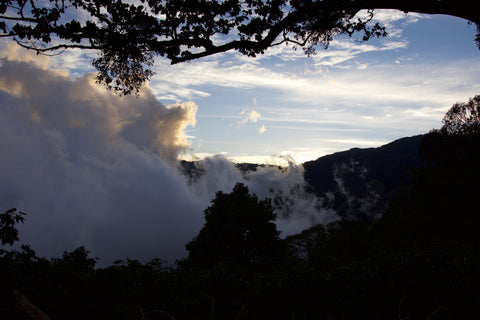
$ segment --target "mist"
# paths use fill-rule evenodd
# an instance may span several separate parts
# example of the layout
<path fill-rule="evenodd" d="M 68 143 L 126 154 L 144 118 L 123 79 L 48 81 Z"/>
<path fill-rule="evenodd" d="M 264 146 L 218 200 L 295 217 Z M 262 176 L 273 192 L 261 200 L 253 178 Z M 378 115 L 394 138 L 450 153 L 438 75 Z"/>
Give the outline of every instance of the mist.
<path fill-rule="evenodd" d="M 145 87 L 139 96 L 119 96 L 96 85 L 93 73 L 73 78 L 64 71 L 51 69 L 46 60 L 35 60 L 8 47 L 0 61 L 0 168 L 0 211 L 15 207 L 27 213 L 26 222 L 18 226 L 21 243 L 30 244 L 39 256 L 54 257 L 83 245 L 103 264 L 108 264 L 115 260 L 127 258 L 145 261 L 155 258 L 164 259 L 171 263 L 187 254 L 184 245 L 195 236 L 203 225 L 203 211 L 218 191 L 230 192 L 236 182 L 242 182 L 261 198 L 270 197 L 276 209 L 278 226 L 284 236 L 298 232 L 314 224 L 330 222 L 338 218 L 334 212 L 322 208 L 322 200 L 306 193 L 302 167 L 291 162 L 287 168 L 264 167 L 252 172 L 242 173 L 228 160 L 219 156 L 204 159 L 196 164 L 204 172 L 194 179 L 185 175 L 179 167 L 178 155 L 191 149 L 184 129 L 195 126 L 197 107 L 192 101 L 167 106 L 158 101 L 150 88 Z"/>

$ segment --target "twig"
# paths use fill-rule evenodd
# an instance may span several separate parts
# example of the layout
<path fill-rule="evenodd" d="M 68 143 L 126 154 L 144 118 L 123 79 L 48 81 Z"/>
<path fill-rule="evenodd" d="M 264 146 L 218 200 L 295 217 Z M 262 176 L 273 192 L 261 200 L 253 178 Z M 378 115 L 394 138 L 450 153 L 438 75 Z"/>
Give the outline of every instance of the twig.
<path fill-rule="evenodd" d="M 157 313 L 159 313 L 166 316 L 170 320 L 175 320 L 175 318 L 169 313 L 162 310 L 152 310 L 145 312 L 144 312 L 143 308 L 140 308 L 140 312 L 141 316 L 140 315 L 140 320 L 148 320 L 148 314 Z"/>
<path fill-rule="evenodd" d="M 429 320 L 433 318 L 433 317 L 444 309 L 444 307 L 443 306 L 439 306 L 433 313 L 428 316 L 425 320 Z"/>
<path fill-rule="evenodd" d="M 148 311 L 148 313 L 159 313 L 166 316 L 171 320 L 175 320 L 175 319 L 170 313 L 160 310 L 150 310 L 152 311 Z"/>

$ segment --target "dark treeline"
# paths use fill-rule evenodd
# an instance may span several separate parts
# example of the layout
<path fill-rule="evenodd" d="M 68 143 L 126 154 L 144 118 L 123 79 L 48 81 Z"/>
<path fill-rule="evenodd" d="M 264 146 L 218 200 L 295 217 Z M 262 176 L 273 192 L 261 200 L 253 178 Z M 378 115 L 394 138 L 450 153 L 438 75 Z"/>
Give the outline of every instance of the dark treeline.
<path fill-rule="evenodd" d="M 480 216 L 476 201 L 480 192 L 478 164 L 480 160 L 480 136 L 478 132 L 449 131 L 444 128 L 428 133 L 422 142 L 421 153 L 427 164 L 411 172 L 411 185 L 408 193 L 392 201 L 388 210 L 376 221 L 364 222 L 343 220 L 326 226 L 318 225 L 297 235 L 281 239 L 274 223 L 275 215 L 269 199 L 260 200 L 241 184 L 237 184 L 230 194 L 219 192 L 205 212 L 205 225 L 198 235 L 187 244 L 188 256 L 170 268 L 161 259 L 143 263 L 132 260 L 118 261 L 106 268 L 95 268 L 95 261 L 83 246 L 56 259 L 39 258 L 27 245 L 19 251 L 0 250 L 0 319 L 40 319 L 28 313 L 19 301 L 25 297 L 52 319 L 343 319 L 449 319 L 478 318 L 480 298 Z M 3 245 L 18 240 L 14 225 L 22 221 L 24 215 L 12 209 L 0 216 L 0 234 Z"/>

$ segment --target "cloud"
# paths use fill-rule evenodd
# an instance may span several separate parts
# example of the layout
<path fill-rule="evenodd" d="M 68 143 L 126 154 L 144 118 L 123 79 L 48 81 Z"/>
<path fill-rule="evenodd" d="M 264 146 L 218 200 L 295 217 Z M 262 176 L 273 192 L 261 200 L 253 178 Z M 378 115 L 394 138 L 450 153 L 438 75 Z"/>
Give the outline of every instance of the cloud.
<path fill-rule="evenodd" d="M 252 110 L 245 109 L 239 114 L 243 116 L 243 119 L 237 122 L 240 124 L 244 124 L 248 122 L 255 123 L 257 123 L 258 120 L 261 116 L 258 112 L 252 109 Z"/>
<path fill-rule="evenodd" d="M 336 39 L 332 40 L 328 50 L 319 51 L 312 57 L 317 67 L 331 67 L 338 66 L 350 60 L 357 58 L 362 54 L 374 52 L 389 51 L 406 48 L 408 43 L 404 41 L 394 41 L 390 40 L 382 41 L 380 45 L 375 45 L 368 43 L 359 43 L 352 39 L 348 38 L 343 38 L 341 39 Z"/>
<path fill-rule="evenodd" d="M 282 236 L 294 234 L 319 223 L 326 224 L 339 219 L 334 211 L 323 208 L 323 200 L 306 192 L 307 185 L 304 179 L 302 166 L 295 164 L 292 158 L 284 158 L 287 165 L 280 171 L 277 166 L 268 166 L 243 174 L 228 160 L 221 155 L 200 160 L 199 167 L 205 171 L 192 185 L 198 195 L 206 193 L 212 196 L 215 190 L 220 190 L 224 192 L 231 192 L 235 182 L 241 182 L 248 186 L 249 190 L 254 193 L 261 199 L 270 198 L 277 214 L 277 226 L 282 232 Z"/>
<path fill-rule="evenodd" d="M 195 125 L 197 107 L 192 101 L 166 106 L 158 101 L 149 87 L 144 88 L 139 97 L 129 96 L 120 97 L 94 84 L 93 75 L 87 74 L 72 78 L 65 71 L 49 69 L 50 61 L 37 61 L 17 55 L 15 59 L 0 59 L 0 146 L 4 151 L 0 155 L 0 209 L 16 207 L 28 214 L 25 223 L 19 226 L 21 243 L 29 243 L 40 256 L 60 256 L 64 250 L 73 250 L 81 244 L 101 259 L 99 265 L 106 265 L 117 259 L 128 258 L 146 261 L 153 258 L 161 258 L 171 262 L 186 255 L 184 245 L 198 233 L 203 223 L 203 211 L 218 190 L 230 192 L 236 182 L 244 182 L 261 197 L 268 196 L 275 197 L 280 218 L 278 222 L 285 234 L 299 231 L 313 223 L 330 221 L 336 218 L 334 213 L 321 209 L 321 200 L 306 194 L 302 170 L 292 164 L 287 170 L 281 172 L 273 168 L 264 168 L 245 177 L 229 160 L 219 156 L 204 159 L 201 164 L 206 172 L 193 182 L 178 170 L 177 155 L 190 149 L 186 129 Z M 246 112 L 248 121 L 258 121 L 259 114 L 253 110 Z"/>
<path fill-rule="evenodd" d="M 381 10 L 375 10 L 374 21 L 378 21 L 381 25 L 385 26 L 389 37 L 394 38 L 401 38 L 405 25 L 415 23 L 422 19 L 428 19 L 431 15 L 420 14 L 413 12 L 406 13 L 399 10 L 387 9 Z M 365 13 L 365 11 L 357 13 L 361 15 Z"/>
<path fill-rule="evenodd" d="M 0 154 L 1 208 L 17 207 L 28 213 L 26 223 L 20 226 L 22 240 L 33 245 L 40 255 L 57 256 L 64 250 L 70 250 L 82 244 L 105 261 L 126 257 L 148 259 L 159 257 L 172 261 L 185 253 L 184 246 L 201 227 L 203 217 L 201 213 L 207 201 L 192 195 L 187 181 L 175 169 L 177 155 L 189 147 L 184 129 L 195 124 L 196 107 L 192 102 L 166 106 L 157 101 L 149 88 L 145 88 L 140 97 L 119 97 L 95 85 L 91 73 L 74 79 L 59 71 L 45 69 L 30 62 L 2 59 L 0 69 L 0 136 L 2 150 L 9 150 Z"/>
<path fill-rule="evenodd" d="M 201 61 L 172 66 L 162 63 L 158 65 L 159 71 L 153 80 L 155 89 L 165 85 L 171 88 L 178 88 L 170 92 L 173 94 L 178 93 L 177 99 L 182 97 L 180 87 L 209 93 L 210 86 L 225 88 L 241 89 L 247 94 L 257 94 L 260 89 L 265 97 L 273 96 L 281 102 L 277 109 L 286 104 L 305 104 L 316 108 L 335 107 L 354 109 L 356 105 L 367 105 L 374 109 L 392 105 L 402 108 L 406 106 L 423 107 L 430 106 L 446 108 L 457 101 L 467 99 L 478 92 L 478 73 L 480 66 L 476 60 L 452 58 L 448 63 L 440 63 L 433 61 L 416 62 L 419 58 L 400 64 L 384 63 L 378 60 L 358 61 L 354 58 L 380 50 L 388 51 L 403 50 L 406 43 L 399 41 L 389 41 L 380 46 L 365 43 L 359 44 L 352 41 L 344 41 L 334 40 L 330 48 L 317 54 L 310 59 L 311 67 L 316 67 L 321 73 L 297 73 L 297 78 L 293 78 L 287 71 L 270 68 L 265 63 L 261 66 L 245 64 L 232 66 L 222 64 L 218 61 Z M 264 98 L 262 109 L 266 108 L 267 98 Z M 345 61 L 351 61 L 351 71 Z M 331 67 L 343 65 L 345 69 Z M 399 57 L 403 56 L 405 51 L 400 51 Z M 236 54 L 227 54 L 232 58 Z M 200 94 L 195 96 L 201 98 Z"/>
<path fill-rule="evenodd" d="M 261 198 L 267 197 L 271 199 L 276 211 L 278 217 L 277 224 L 278 228 L 283 231 L 283 236 L 294 234 L 319 223 L 326 224 L 339 219 L 334 211 L 323 208 L 323 200 L 306 192 L 307 185 L 304 179 L 303 172 L 303 167 L 294 163 L 293 159 L 286 158 L 288 165 L 285 169 L 279 170 L 274 167 L 268 167 L 248 174 L 246 183 L 251 191 L 255 192 Z"/>
<path fill-rule="evenodd" d="M 266 132 L 267 130 L 265 126 L 266 125 L 262 125 L 262 126 L 259 130 L 260 133 L 262 134 Z"/>
<path fill-rule="evenodd" d="M 3 60 L 1 68 L 0 89 L 11 95 L 25 99 L 28 105 L 29 119 L 41 127 L 55 128 L 70 139 L 83 139 L 75 145 L 83 145 L 89 148 L 103 148 L 106 144 L 116 142 L 131 143 L 141 148 L 152 150 L 164 159 L 175 160 L 178 153 L 186 149 L 189 145 L 183 130 L 188 126 L 194 126 L 196 121 L 195 116 L 198 107 L 191 102 L 166 106 L 158 102 L 149 88 L 144 88 L 140 98 L 130 96 L 121 98 L 95 85 L 94 74 L 86 74 L 72 80 L 66 73 L 59 71 L 42 69 L 35 65 L 22 61 Z"/>

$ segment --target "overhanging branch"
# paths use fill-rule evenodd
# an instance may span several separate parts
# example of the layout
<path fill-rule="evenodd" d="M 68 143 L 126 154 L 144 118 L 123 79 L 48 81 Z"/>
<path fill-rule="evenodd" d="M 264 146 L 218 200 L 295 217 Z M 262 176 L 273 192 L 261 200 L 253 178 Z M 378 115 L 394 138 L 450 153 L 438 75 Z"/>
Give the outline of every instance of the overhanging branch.
<path fill-rule="evenodd" d="M 98 50 L 102 48 L 103 47 L 91 45 L 71 44 L 61 44 L 53 46 L 47 47 L 38 47 L 33 44 L 29 46 L 26 42 L 18 40 L 19 39 L 14 39 L 15 42 L 20 46 L 26 49 L 32 50 L 36 51 L 37 54 L 45 54 L 48 52 L 56 51 L 58 50 L 62 50 L 62 52 L 58 53 L 50 54 L 53 55 L 57 55 L 68 49 L 78 48 L 81 49 L 93 49 Z"/>

